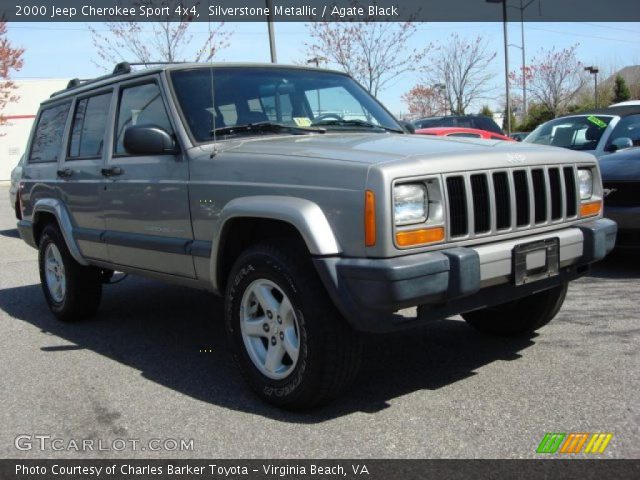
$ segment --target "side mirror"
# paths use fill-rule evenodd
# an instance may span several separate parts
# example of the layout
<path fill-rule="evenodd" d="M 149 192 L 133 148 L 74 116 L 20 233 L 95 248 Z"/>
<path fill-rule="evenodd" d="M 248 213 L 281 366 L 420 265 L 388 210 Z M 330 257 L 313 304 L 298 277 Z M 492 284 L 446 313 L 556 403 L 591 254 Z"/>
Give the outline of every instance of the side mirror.
<path fill-rule="evenodd" d="M 616 151 L 627 149 L 633 147 L 633 142 L 630 138 L 626 137 L 619 137 L 614 140 L 609 147 L 608 150 L 615 152 Z"/>
<path fill-rule="evenodd" d="M 415 132 L 415 127 L 411 122 L 403 121 L 399 121 L 400 125 L 404 128 L 404 130 L 411 134 L 414 134 Z"/>
<path fill-rule="evenodd" d="M 177 150 L 176 143 L 169 133 L 160 127 L 153 125 L 138 125 L 129 127 L 125 130 L 123 144 L 126 151 L 131 154 L 145 155 L 162 154 L 176 154 Z"/>

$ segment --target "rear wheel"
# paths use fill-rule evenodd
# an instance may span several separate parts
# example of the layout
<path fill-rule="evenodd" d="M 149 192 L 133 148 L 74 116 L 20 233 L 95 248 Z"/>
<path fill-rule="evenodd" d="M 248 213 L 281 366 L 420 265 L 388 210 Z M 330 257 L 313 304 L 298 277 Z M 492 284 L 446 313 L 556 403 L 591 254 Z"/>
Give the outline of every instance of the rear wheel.
<path fill-rule="evenodd" d="M 39 267 L 41 283 L 45 299 L 51 311 L 62 321 L 76 321 L 90 316 L 95 313 L 100 303 L 102 290 L 101 272 L 98 268 L 81 266 L 71 255 L 58 228 L 53 225 L 47 225 L 42 232 L 39 243 Z"/>
<path fill-rule="evenodd" d="M 568 287 L 568 282 L 557 287 L 537 293 L 515 301 L 462 314 L 463 318 L 472 326 L 480 331 L 500 336 L 518 336 L 530 334 L 550 322 L 556 315 L 560 309 L 565 299 Z"/>
<path fill-rule="evenodd" d="M 233 267 L 227 283 L 225 302 L 227 332 L 234 356 L 251 388 L 265 401 L 282 407 L 294 409 L 307 409 L 325 404 L 339 395 L 350 385 L 358 372 L 362 348 L 362 339 L 347 323 L 336 310 L 321 284 L 306 252 L 294 242 L 282 241 L 251 247 L 238 258 Z"/>

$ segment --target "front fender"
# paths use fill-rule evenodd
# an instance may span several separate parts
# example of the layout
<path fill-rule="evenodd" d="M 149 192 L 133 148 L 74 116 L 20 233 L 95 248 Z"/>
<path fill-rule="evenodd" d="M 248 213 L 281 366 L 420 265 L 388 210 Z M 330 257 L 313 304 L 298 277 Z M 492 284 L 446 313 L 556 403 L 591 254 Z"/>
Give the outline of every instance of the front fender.
<path fill-rule="evenodd" d="M 219 250 L 222 234 L 228 221 L 235 218 L 262 218 L 283 221 L 293 226 L 301 235 L 311 255 L 339 255 L 341 251 L 332 229 L 321 208 L 315 203 L 305 199 L 285 196 L 252 196 L 235 199 L 229 202 L 223 209 L 218 220 L 217 234 L 212 242 L 211 257 L 210 265 L 211 265 L 210 277 L 213 283 L 214 291 L 218 290 L 217 268 L 219 261 Z"/>

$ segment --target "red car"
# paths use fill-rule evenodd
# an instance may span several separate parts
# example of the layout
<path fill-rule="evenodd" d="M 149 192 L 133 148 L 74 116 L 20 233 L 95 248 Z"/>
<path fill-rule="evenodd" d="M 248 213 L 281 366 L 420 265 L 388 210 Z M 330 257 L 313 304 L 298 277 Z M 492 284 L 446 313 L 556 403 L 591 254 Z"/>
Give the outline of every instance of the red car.
<path fill-rule="evenodd" d="M 454 127 L 431 127 L 433 128 L 416 129 L 414 133 L 419 134 L 452 137 L 474 138 L 509 141 L 513 142 L 515 140 L 507 136 L 484 130 L 470 128 Z"/>

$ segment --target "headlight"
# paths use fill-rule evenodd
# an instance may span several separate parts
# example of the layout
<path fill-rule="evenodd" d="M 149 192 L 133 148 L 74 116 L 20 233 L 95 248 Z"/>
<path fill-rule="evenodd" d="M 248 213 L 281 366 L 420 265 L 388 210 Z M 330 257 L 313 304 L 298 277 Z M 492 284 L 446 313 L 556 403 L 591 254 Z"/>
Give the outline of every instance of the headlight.
<path fill-rule="evenodd" d="M 427 192 L 425 186 L 421 184 L 407 184 L 394 186 L 394 211 L 395 223 L 397 226 L 421 223 L 427 220 Z"/>
<path fill-rule="evenodd" d="M 578 174 L 580 194 L 580 200 L 586 200 L 592 197 L 593 191 L 593 177 L 592 173 L 590 169 L 578 169 Z"/>

